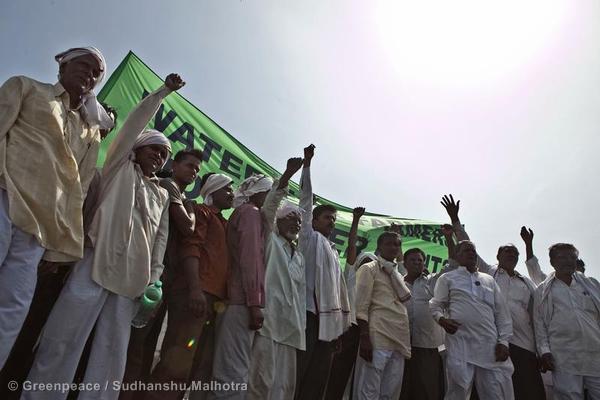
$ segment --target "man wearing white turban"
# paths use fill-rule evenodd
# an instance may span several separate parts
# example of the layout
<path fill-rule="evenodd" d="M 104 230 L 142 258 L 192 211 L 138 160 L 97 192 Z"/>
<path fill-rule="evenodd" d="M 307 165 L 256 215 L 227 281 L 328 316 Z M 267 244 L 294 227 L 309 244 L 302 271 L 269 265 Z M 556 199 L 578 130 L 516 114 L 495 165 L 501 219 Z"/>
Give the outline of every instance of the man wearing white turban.
<path fill-rule="evenodd" d="M 94 48 L 70 49 L 56 57 L 59 64 L 59 81 L 55 84 L 42 83 L 24 76 L 11 77 L 0 87 L 0 338 L 0 367 L 4 364 L 28 311 L 35 289 L 38 265 L 41 259 L 53 262 L 72 262 L 82 258 L 84 241 L 82 210 L 88 187 L 94 175 L 101 135 L 99 130 L 112 128 L 112 120 L 94 98 L 93 89 L 105 74 L 106 64 L 100 52 Z"/>
<path fill-rule="evenodd" d="M 273 219 L 276 211 L 272 207 L 279 204 L 285 195 L 285 188 L 274 184 L 271 179 L 263 175 L 253 175 L 242 182 L 235 193 L 234 206 L 237 206 L 229 220 L 227 230 L 228 249 L 230 258 L 229 275 L 227 283 L 228 305 L 221 317 L 216 333 L 215 352 L 213 367 L 213 379 L 222 385 L 235 383 L 233 391 L 219 390 L 210 393 L 213 398 L 244 399 L 246 395 L 252 352 L 252 346 L 256 331 L 262 328 L 264 319 L 262 310 L 265 306 L 265 240 L 270 230 L 266 217 Z M 286 183 L 295 171 L 291 167 L 288 160 L 288 167 L 280 179 Z"/>
<path fill-rule="evenodd" d="M 90 247 L 86 247 L 83 259 L 76 264 L 45 326 L 34 363 L 27 380 L 32 382 L 55 383 L 72 382 L 80 356 L 90 333 L 95 326 L 94 338 L 83 383 L 97 384 L 103 393 L 95 391 L 83 391 L 78 394 L 80 399 L 99 398 L 116 399 L 119 394 L 118 388 L 105 382 L 121 381 L 124 371 L 131 324 L 135 309 L 135 299 L 143 293 L 147 285 L 159 279 L 163 269 L 163 260 L 168 234 L 168 195 L 166 190 L 160 187 L 154 174 L 164 165 L 171 151 L 169 141 L 161 132 L 144 129 L 166 96 L 185 84 L 177 74 L 167 76 L 164 86 L 147 96 L 130 114 L 109 149 L 100 180 L 100 190 L 88 234 Z M 42 398 L 63 399 L 67 397 L 67 391 L 46 392 L 34 390 L 23 393 L 22 399 L 35 399 Z"/>
<path fill-rule="evenodd" d="M 282 198 L 278 196 L 269 196 L 263 210 L 269 232 L 265 241 L 265 259 L 266 267 L 265 282 L 266 294 L 263 325 L 258 331 L 254 339 L 251 358 L 248 399 L 292 399 L 294 394 L 296 378 L 296 350 L 305 351 L 306 305 L 306 294 L 304 272 L 304 259 L 296 244 L 301 224 L 301 209 L 296 205 L 286 200 L 279 208 Z M 277 188 L 287 194 L 289 178 L 302 167 L 302 158 L 293 158 L 288 161 L 286 172 L 280 180 L 275 182 Z"/>
<path fill-rule="evenodd" d="M 200 194 L 204 200 L 203 204 L 194 203 L 193 210 L 196 220 L 195 226 L 191 235 L 178 237 L 176 267 L 170 270 L 169 296 L 167 300 L 168 324 L 163 343 L 160 360 L 153 372 L 150 381 L 154 383 L 164 383 L 177 382 L 183 387 L 192 373 L 196 375 L 195 380 L 206 382 L 211 378 L 214 344 L 215 305 L 225 300 L 226 296 L 229 257 L 226 238 L 227 222 L 221 212 L 232 207 L 233 198 L 232 179 L 225 175 L 210 173 L 202 176 Z M 183 397 L 184 390 L 157 390 L 149 393 L 144 399 L 174 400 Z M 193 363 L 195 358 L 200 360 L 198 370 L 192 371 Z"/>

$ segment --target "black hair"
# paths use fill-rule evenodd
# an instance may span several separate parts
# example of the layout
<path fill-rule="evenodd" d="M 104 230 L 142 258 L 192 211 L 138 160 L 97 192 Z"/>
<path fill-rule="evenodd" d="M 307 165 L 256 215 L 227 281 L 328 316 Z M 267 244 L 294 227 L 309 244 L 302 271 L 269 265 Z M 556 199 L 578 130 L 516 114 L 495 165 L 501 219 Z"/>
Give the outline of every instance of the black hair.
<path fill-rule="evenodd" d="M 176 162 L 181 162 L 184 158 L 189 156 L 192 157 L 196 158 L 201 161 L 203 160 L 203 155 L 201 151 L 197 149 L 185 149 L 187 150 L 182 150 L 176 153 L 174 159 L 172 159 Z"/>
<path fill-rule="evenodd" d="M 319 205 L 314 208 L 313 211 L 313 219 L 316 219 L 320 217 L 323 213 L 327 212 L 336 213 L 337 209 L 333 206 L 328 204 L 322 204 L 324 205 Z"/>
<path fill-rule="evenodd" d="M 410 254 L 416 253 L 421 254 L 424 260 L 426 260 L 426 255 L 424 251 L 418 248 L 411 248 L 405 252 L 403 256 L 405 260 Z"/>
<path fill-rule="evenodd" d="M 556 243 L 549 248 L 549 256 L 551 260 L 554 257 L 558 251 L 565 250 L 570 250 L 575 252 L 578 257 L 579 253 L 577 249 L 576 249 L 574 245 L 566 243 Z"/>

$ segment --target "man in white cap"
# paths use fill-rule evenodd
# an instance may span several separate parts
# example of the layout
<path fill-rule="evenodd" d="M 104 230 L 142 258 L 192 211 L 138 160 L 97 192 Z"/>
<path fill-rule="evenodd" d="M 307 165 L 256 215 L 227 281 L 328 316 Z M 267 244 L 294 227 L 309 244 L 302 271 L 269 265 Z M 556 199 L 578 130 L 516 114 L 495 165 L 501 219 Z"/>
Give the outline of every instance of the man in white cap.
<path fill-rule="evenodd" d="M 80 356 L 90 333 L 95 325 L 95 333 L 84 381 L 92 385 L 79 393 L 79 399 L 95 398 L 116 399 L 119 393 L 117 386 L 105 384 L 121 380 L 124 373 L 131 321 L 135 310 L 135 299 L 143 293 L 147 285 L 159 279 L 163 269 L 163 260 L 168 234 L 168 192 L 160 187 L 154 174 L 163 167 L 171 151 L 170 142 L 160 131 L 144 129 L 166 96 L 185 84 L 177 74 L 167 76 L 164 86 L 147 96 L 130 114 L 109 149 L 100 180 L 100 192 L 88 235 L 90 247 L 86 247 L 83 260 L 77 263 L 52 311 L 43 332 L 37 354 L 27 381 L 38 383 L 59 383 L 72 382 Z M 22 399 L 50 398 L 65 399 L 68 393 L 60 390 L 48 392 L 38 388 L 23 394 Z"/>
<path fill-rule="evenodd" d="M 241 183 L 235 193 L 234 204 L 235 210 L 229 220 L 227 231 L 228 248 L 230 257 L 229 273 L 227 285 L 228 293 L 228 305 L 221 317 L 216 334 L 215 353 L 213 367 L 213 380 L 221 386 L 211 394 L 216 398 L 244 399 L 246 395 L 254 335 L 263 325 L 263 309 L 265 305 L 265 268 L 264 245 L 269 229 L 265 215 L 272 215 L 276 212 L 270 209 L 274 204 L 278 204 L 285 195 L 285 187 L 280 183 L 276 186 L 271 179 L 263 175 L 253 175 Z M 279 182 L 286 183 L 297 170 L 289 160 L 287 167 Z M 233 384 L 229 389 L 225 384 Z"/>
<path fill-rule="evenodd" d="M 150 381 L 154 383 L 178 382 L 183 386 L 190 376 L 196 351 L 202 352 L 209 360 L 206 364 L 212 366 L 215 315 L 214 308 L 215 303 L 225 300 L 229 259 L 226 237 L 227 222 L 221 212 L 232 207 L 233 198 L 232 179 L 226 175 L 210 173 L 202 176 L 200 194 L 204 200 L 204 204 L 194 204 L 193 209 L 196 220 L 193 235 L 179 237 L 175 256 L 170 273 L 169 295 L 167 299 L 168 323 L 162 348 L 160 360 L 153 372 Z M 179 399 L 183 394 L 182 390 L 165 391 L 160 390 L 151 392 L 144 398 L 151 399 Z M 210 368 L 196 380 L 207 382 L 210 378 Z M 204 340 L 207 334 L 213 336 L 211 341 Z"/>
<path fill-rule="evenodd" d="M 296 350 L 305 350 L 306 304 L 305 295 L 304 260 L 296 245 L 301 224 L 301 211 L 298 206 L 286 200 L 280 208 L 281 199 L 271 195 L 263 208 L 263 213 L 270 231 L 265 242 L 265 252 L 266 272 L 265 281 L 266 295 L 263 325 L 258 331 L 253 344 L 248 398 L 260 400 L 265 399 L 291 399 L 294 394 L 296 375 Z M 302 167 L 302 158 L 293 158 L 288 161 L 288 169 L 295 172 Z M 282 179 L 274 184 L 287 192 L 288 181 Z M 292 174 L 286 174 L 284 178 L 289 178 Z"/>
<path fill-rule="evenodd" d="M 179 243 L 183 238 L 193 235 L 195 226 L 194 202 L 186 198 L 185 189 L 196 180 L 202 160 L 202 152 L 197 149 L 186 149 L 177 152 L 173 158 L 171 176 L 160 179 L 160 186 L 167 190 L 169 194 L 169 232 L 164 261 L 165 269 L 161 277 L 163 294 L 163 298 L 170 299 L 171 282 L 179 267 L 178 258 Z M 148 380 L 152 367 L 156 348 L 167 307 L 165 301 L 160 304 L 153 317 L 143 328 L 132 327 L 127 356 L 127 363 L 123 380 L 124 383 L 129 383 Z M 133 390 L 127 389 L 122 390 L 119 399 L 124 400 L 134 399 L 142 397 L 138 391 Z M 169 319 L 171 318 L 173 313 L 169 313 Z"/>
<path fill-rule="evenodd" d="M 109 129 L 114 123 L 94 97 L 93 90 L 105 74 L 106 64 L 101 54 L 96 48 L 71 49 L 56 56 L 59 65 L 59 81 L 55 84 L 42 83 L 23 76 L 12 77 L 0 87 L 0 338 L 0 367 L 4 364 L 25 318 L 35 290 L 38 264 L 42 258 L 55 262 L 76 261 L 83 256 L 83 232 L 82 209 L 88 186 L 94 174 L 100 140 L 100 129 Z"/>

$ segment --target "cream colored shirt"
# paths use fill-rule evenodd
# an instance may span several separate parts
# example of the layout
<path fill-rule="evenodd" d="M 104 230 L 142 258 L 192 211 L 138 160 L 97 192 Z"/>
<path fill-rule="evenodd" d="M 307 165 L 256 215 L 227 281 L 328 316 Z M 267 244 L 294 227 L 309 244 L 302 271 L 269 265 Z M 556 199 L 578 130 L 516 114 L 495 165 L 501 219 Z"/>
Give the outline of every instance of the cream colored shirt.
<path fill-rule="evenodd" d="M 78 110 L 69 110 L 69 96 L 60 83 L 54 85 L 39 82 L 23 76 L 9 78 L 0 89 L 0 186 L 7 190 L 9 201 L 9 215 L 13 224 L 22 230 L 35 236 L 41 245 L 56 256 L 44 257 L 53 261 L 74 260 L 83 257 L 83 224 L 82 209 L 88 186 L 94 174 L 100 140 L 99 127 L 90 127 L 83 121 Z"/>
<path fill-rule="evenodd" d="M 157 110 L 164 98 L 171 92 L 164 86 L 144 98 L 130 114 L 109 149 L 101 177 L 98 204 L 91 223 L 89 237 L 94 247 L 94 259 L 92 269 L 92 279 L 111 292 L 131 298 L 141 295 L 148 283 L 158 280 L 163 270 L 163 261 L 168 235 L 168 215 L 169 197 L 167 191 L 159 185 L 159 179 L 145 177 L 138 164 L 132 161 L 135 141 Z"/>
<path fill-rule="evenodd" d="M 369 334 L 373 349 L 399 351 L 405 358 L 411 358 L 409 320 L 406 306 L 400 300 L 396 291 L 393 286 L 390 275 L 383 271 L 378 260 L 362 265 L 357 273 L 356 302 L 356 319 L 368 322 L 369 326 Z"/>

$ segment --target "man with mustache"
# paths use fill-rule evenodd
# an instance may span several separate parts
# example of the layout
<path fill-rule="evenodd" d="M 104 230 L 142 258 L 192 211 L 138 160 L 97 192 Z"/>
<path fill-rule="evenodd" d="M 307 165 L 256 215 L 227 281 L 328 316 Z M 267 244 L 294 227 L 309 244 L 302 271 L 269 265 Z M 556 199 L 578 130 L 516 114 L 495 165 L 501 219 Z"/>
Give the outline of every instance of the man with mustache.
<path fill-rule="evenodd" d="M 494 278 L 507 302 L 512 320 L 513 334 L 509 341 L 510 356 L 514 366 L 513 385 L 516 400 L 544 400 L 546 396 L 542 377 L 539 370 L 533 326 L 533 302 L 536 285 L 527 277 L 515 270 L 519 257 L 519 252 L 515 245 L 509 244 L 499 247 L 497 254 L 498 266 L 490 266 L 479 255 L 477 264 L 480 271 L 489 274 Z M 460 201 L 454 202 L 452 195 L 443 197 L 442 202 L 449 215 L 456 233 L 459 240 L 469 240 L 469 237 L 462 226 L 458 217 L 459 205 Z M 531 256 L 527 259 L 531 263 Z"/>
<path fill-rule="evenodd" d="M 264 318 L 262 328 L 258 330 L 253 343 L 248 398 L 257 400 L 270 399 L 292 399 L 294 393 L 296 377 L 296 350 L 305 350 L 306 304 L 305 294 L 304 259 L 296 244 L 300 230 L 302 214 L 298 206 L 286 200 L 280 208 L 281 197 L 269 196 L 263 208 L 263 213 L 270 231 L 265 242 L 265 259 L 266 267 L 265 284 L 266 298 L 263 313 Z M 287 191 L 289 178 L 302 167 L 302 158 L 293 158 L 288 161 L 286 172 L 280 180 L 274 182 L 278 189 Z"/>
<path fill-rule="evenodd" d="M 102 394 L 94 390 L 79 392 L 79 399 L 96 398 L 116 399 L 119 393 L 116 386 L 105 382 L 121 381 L 125 369 L 127 349 L 136 299 L 161 276 L 168 233 L 168 192 L 160 186 L 155 175 L 163 166 L 171 152 L 170 142 L 161 132 L 145 128 L 165 97 L 185 84 L 177 74 L 170 74 L 162 87 L 148 95 L 129 115 L 109 149 L 100 179 L 100 190 L 87 237 L 89 242 L 83 259 L 76 264 L 57 301 L 44 328 L 35 361 L 27 380 L 36 383 L 59 383 L 72 382 L 78 362 L 90 332 L 95 329 L 90 355 L 83 383 L 96 384 Z M 22 399 L 48 398 L 65 399 L 68 392 L 58 390 L 48 393 L 36 385 L 36 389 L 24 393 Z"/>
<path fill-rule="evenodd" d="M 513 365 L 509 358 L 508 341 L 512 334 L 512 323 L 506 302 L 492 276 L 477 271 L 477 254 L 475 246 L 472 242 L 463 240 L 458 243 L 455 250 L 456 261 L 461 265 L 456 269 L 440 276 L 436 284 L 433 297 L 430 301 L 430 309 L 434 318 L 447 333 L 445 340 L 447 351 L 447 372 L 448 386 L 445 399 L 452 400 L 464 400 L 469 398 L 474 384 L 481 399 L 504 400 L 515 399 L 511 377 L 513 370 Z"/>
<path fill-rule="evenodd" d="M 0 335 L 0 367 L 4 365 L 27 314 L 36 286 L 38 264 L 43 259 L 50 262 L 73 262 L 82 258 L 84 241 L 82 209 L 88 187 L 94 175 L 101 137 L 100 129 L 110 129 L 114 123 L 96 99 L 93 90 L 106 74 L 106 63 L 100 51 L 92 47 L 70 49 L 54 57 L 59 64 L 59 79 L 55 85 L 39 82 L 24 76 L 11 77 L 0 88 Z"/>
<path fill-rule="evenodd" d="M 170 281 L 177 268 L 177 254 L 179 249 L 178 242 L 194 233 L 195 217 L 192 201 L 187 199 L 185 193 L 185 188 L 194 182 L 200 169 L 202 158 L 202 152 L 196 149 L 178 151 L 173 159 L 171 177 L 161 178 L 160 185 L 169 193 L 169 233 L 164 261 L 165 269 L 161 278 L 163 285 L 163 298 L 170 299 Z M 139 328 L 132 327 L 127 357 L 127 364 L 124 376 L 123 382 L 130 383 L 138 381 L 146 381 L 150 374 L 157 342 L 166 312 L 166 301 L 162 301 L 154 315 L 145 327 Z M 142 397 L 139 392 L 131 390 L 122 390 L 119 399 L 124 400 Z"/>
<path fill-rule="evenodd" d="M 534 308 L 535 331 L 538 350 L 542 360 L 542 369 L 552 371 L 554 399 L 565 400 L 583 399 L 585 390 L 589 399 L 600 399 L 600 286 L 581 273 L 576 271 L 578 251 L 572 244 L 558 243 L 549 248 L 550 263 L 555 270 L 536 288 Z"/>
<path fill-rule="evenodd" d="M 340 266 L 338 254 L 334 243 L 328 239 L 335 226 L 336 216 L 336 208 L 330 205 L 318 205 L 313 209 L 313 196 L 310 169 L 312 159 L 314 155 L 314 144 L 304 149 L 304 166 L 301 179 L 300 208 L 302 209 L 302 223 L 299 241 L 300 251 L 306 259 L 306 299 L 307 303 L 306 324 L 306 351 L 297 351 L 297 374 L 295 396 L 296 400 L 304 399 L 309 400 L 323 398 L 331 366 L 333 353 L 338 343 L 338 339 L 349 327 L 351 323 L 350 307 L 344 278 Z"/>

